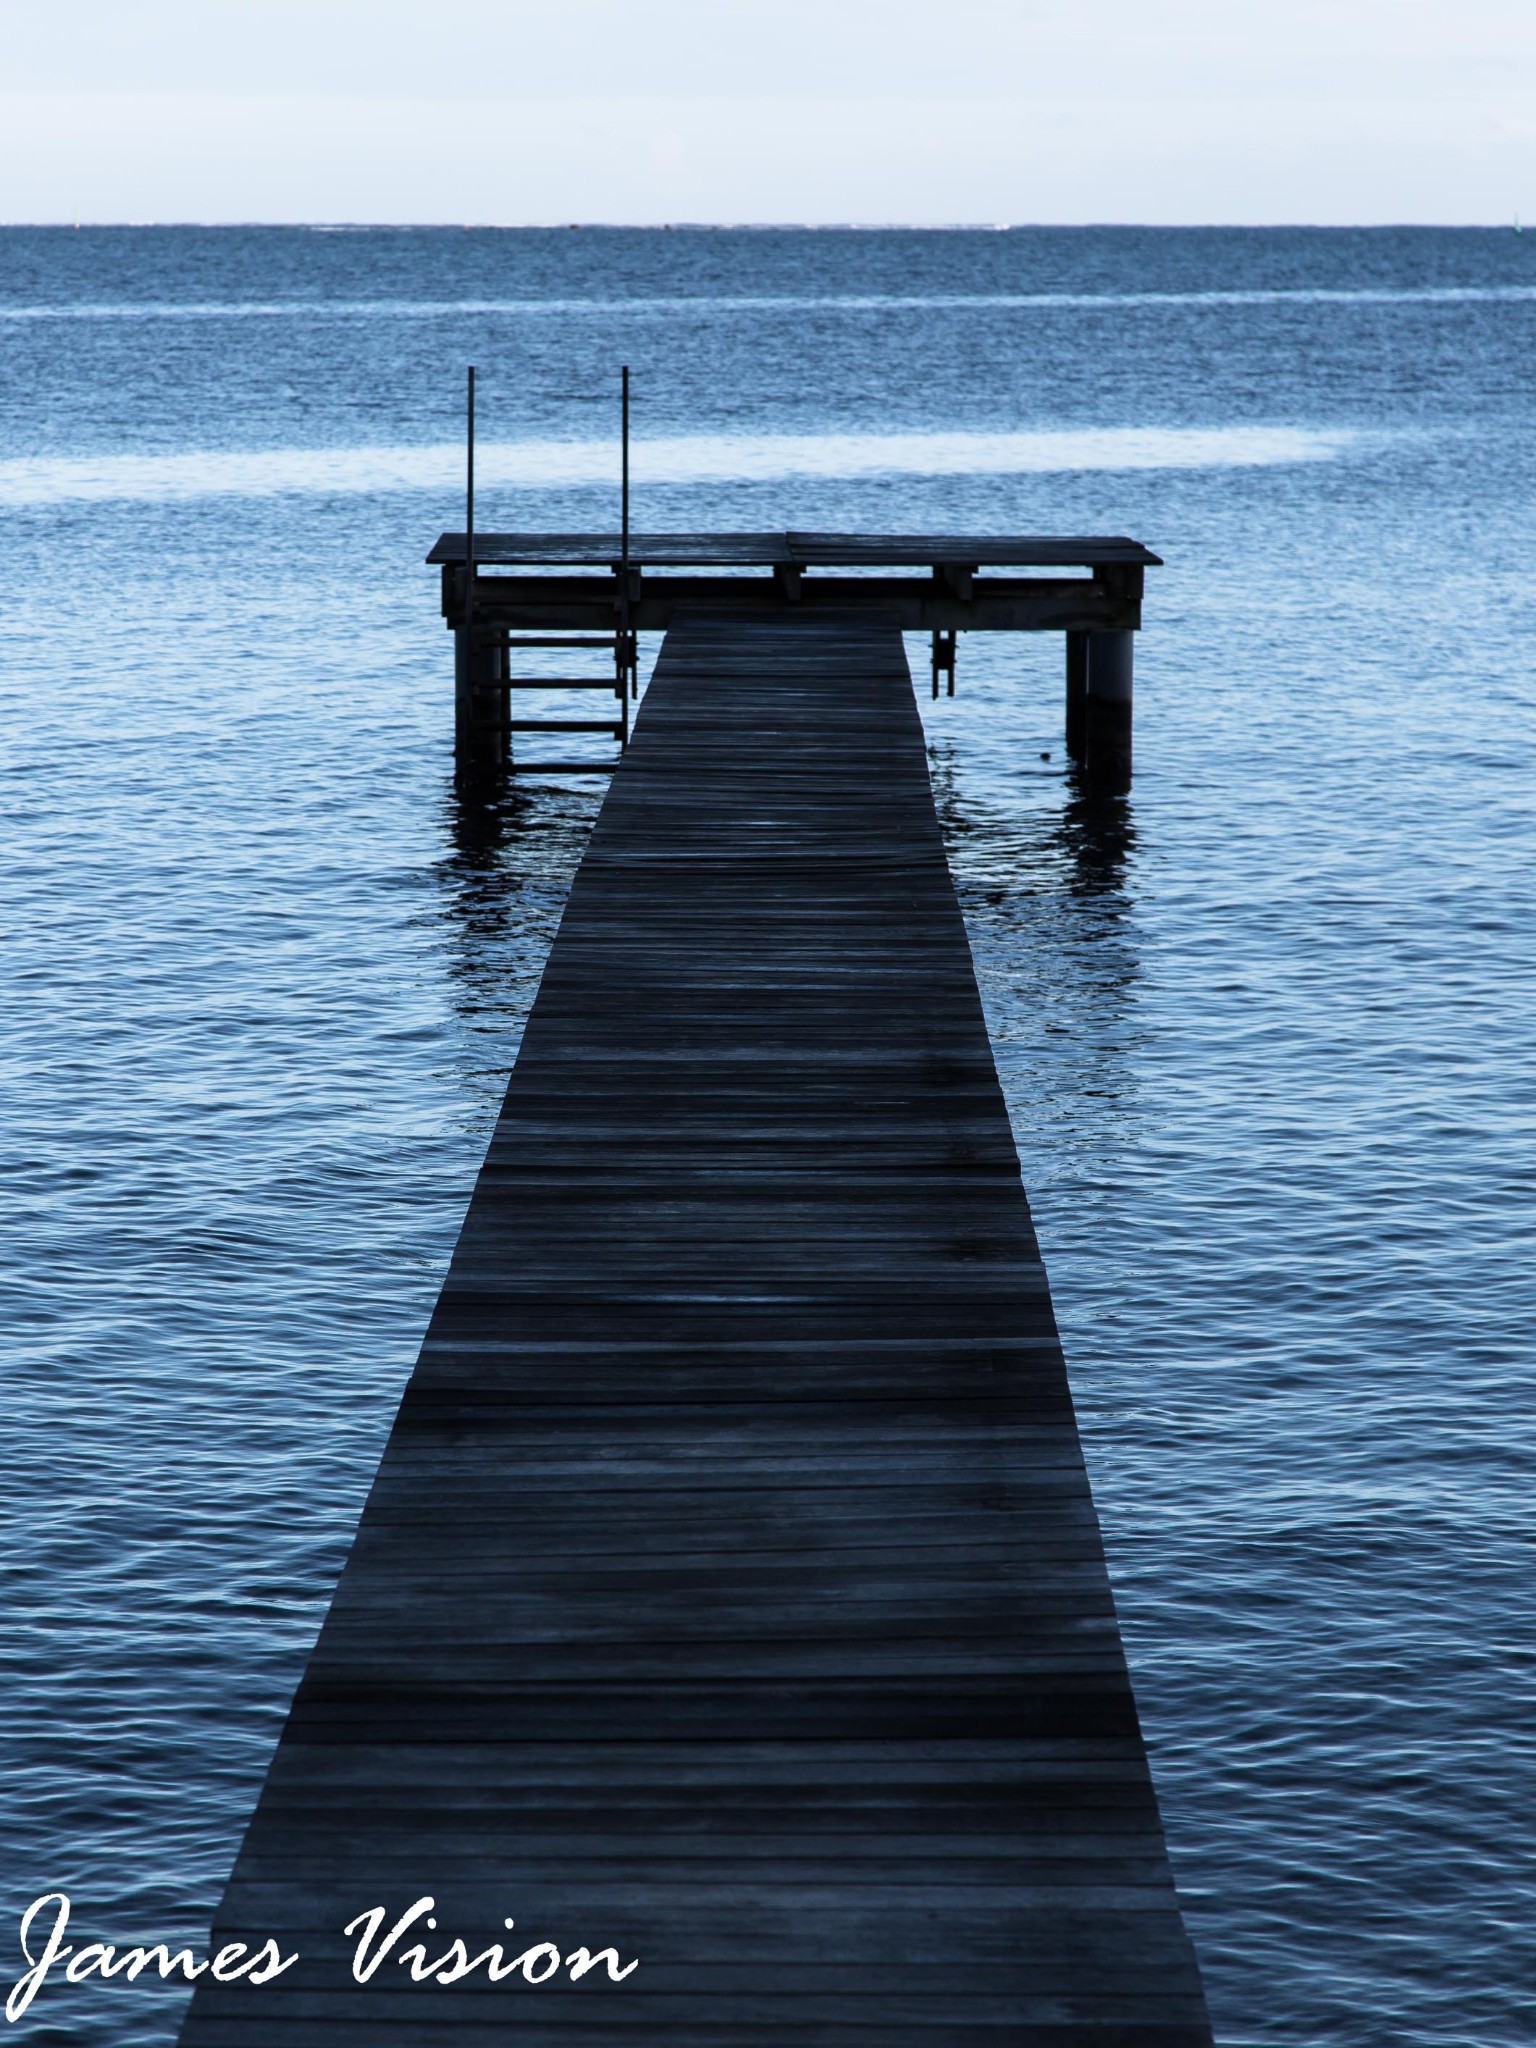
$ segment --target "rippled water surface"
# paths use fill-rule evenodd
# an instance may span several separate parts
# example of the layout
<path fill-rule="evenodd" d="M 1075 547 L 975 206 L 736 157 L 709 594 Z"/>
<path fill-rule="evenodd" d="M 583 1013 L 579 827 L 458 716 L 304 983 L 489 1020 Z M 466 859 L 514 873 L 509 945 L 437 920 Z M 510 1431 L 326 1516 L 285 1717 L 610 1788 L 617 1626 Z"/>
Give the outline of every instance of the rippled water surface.
<path fill-rule="evenodd" d="M 574 528 L 610 523 L 616 365 L 635 366 L 640 524 L 1134 532 L 1159 551 L 1139 654 L 1136 792 L 1122 807 L 1086 809 L 1062 769 L 1057 642 L 963 642 L 958 698 L 925 706 L 938 793 L 1052 1281 L 1170 1842 L 1224 2048 L 1514 2048 L 1529 2041 L 1536 1961 L 1531 983 L 1536 237 L 1476 232 L 557 233 L 0 230 L 0 682 L 5 708 L 5 1474 L 1 1951 L 31 1898 L 66 1889 L 88 1938 L 201 1938 L 420 1341 L 600 784 L 526 785 L 496 805 L 459 803 L 449 774 L 449 653 L 423 552 L 457 513 L 454 466 L 463 363 L 481 365 L 489 522 Z M 140 1987 L 48 1989 L 15 2036 L 84 2048 L 165 2048 L 178 2004 Z"/>

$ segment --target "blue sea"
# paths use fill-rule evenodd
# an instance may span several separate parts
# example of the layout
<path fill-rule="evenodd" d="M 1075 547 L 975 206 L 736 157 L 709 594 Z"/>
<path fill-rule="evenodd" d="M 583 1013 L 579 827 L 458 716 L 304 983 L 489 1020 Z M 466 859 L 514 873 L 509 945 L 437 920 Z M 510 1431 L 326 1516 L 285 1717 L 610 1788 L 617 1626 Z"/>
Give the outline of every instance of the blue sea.
<path fill-rule="evenodd" d="M 450 648 L 425 550 L 460 514 L 463 367 L 480 369 L 481 526 L 583 528 L 614 523 L 618 369 L 633 366 L 637 526 L 1131 533 L 1157 550 L 1138 651 L 1135 791 L 1123 806 L 1085 806 L 1063 764 L 1059 639 L 962 639 L 956 699 L 922 700 L 935 786 L 1050 1276 L 1171 1851 L 1223 2048 L 1524 2048 L 1536 2033 L 1536 1271 L 1533 1267 L 1533 708 L 1536 691 L 1536 235 L 1474 230 L 314 231 L 259 229 L 0 230 L 0 687 L 4 700 L 4 1494 L 0 1990 L 21 1970 L 15 1925 L 39 1893 L 68 1892 L 79 1939 L 201 1942 L 323 1611 L 441 1279 L 602 781 L 522 781 L 501 799 L 454 794 Z M 166 2048 L 180 2018 L 177 1993 L 49 1984 L 15 2036 L 64 2048 Z"/>

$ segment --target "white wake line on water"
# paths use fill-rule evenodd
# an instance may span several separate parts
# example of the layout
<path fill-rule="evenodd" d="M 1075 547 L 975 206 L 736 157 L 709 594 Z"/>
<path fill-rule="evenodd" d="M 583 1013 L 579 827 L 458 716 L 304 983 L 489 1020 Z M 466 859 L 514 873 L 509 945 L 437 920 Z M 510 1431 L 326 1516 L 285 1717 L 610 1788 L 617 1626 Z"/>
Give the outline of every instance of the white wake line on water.
<path fill-rule="evenodd" d="M 678 312 L 917 311 L 1321 305 L 1440 305 L 1520 303 L 1536 300 L 1536 285 L 1480 287 L 1243 289 L 1101 293 L 709 295 L 622 298 L 609 296 L 441 300 L 373 299 L 177 302 L 91 302 L 0 306 L 0 322 L 370 318 L 425 319 L 467 316 L 667 315 Z"/>
<path fill-rule="evenodd" d="M 994 434 L 972 432 L 805 436 L 681 436 L 637 441 L 632 452 L 637 484 L 704 485 L 799 480 L 851 480 L 903 476 L 954 476 L 1263 466 L 1333 459 L 1361 437 L 1349 431 L 1251 426 L 1219 429 L 1179 428 L 1070 429 Z M 16 507 L 103 500 L 158 501 L 218 496 L 329 495 L 423 491 L 456 494 L 463 488 L 464 449 L 450 445 L 12 459 L 0 462 L 0 505 Z M 616 446 L 607 440 L 488 443 L 476 448 L 479 486 L 500 491 L 614 486 L 618 465 Z"/>

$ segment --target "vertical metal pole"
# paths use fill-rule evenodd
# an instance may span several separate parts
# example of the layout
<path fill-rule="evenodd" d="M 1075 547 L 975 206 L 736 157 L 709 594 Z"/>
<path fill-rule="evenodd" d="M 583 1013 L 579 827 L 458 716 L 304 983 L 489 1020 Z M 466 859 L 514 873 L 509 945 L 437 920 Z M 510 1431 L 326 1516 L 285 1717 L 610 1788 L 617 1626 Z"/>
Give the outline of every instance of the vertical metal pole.
<path fill-rule="evenodd" d="M 621 547 L 620 644 L 618 668 L 619 693 L 623 708 L 621 744 L 627 747 L 630 730 L 630 701 L 637 684 L 637 668 L 632 659 L 630 617 L 630 374 L 628 365 L 621 368 Z"/>
<path fill-rule="evenodd" d="M 467 764 L 474 748 L 476 720 L 476 669 L 473 640 L 474 582 L 474 477 L 475 367 L 470 365 L 467 371 L 466 412 L 466 543 L 463 602 L 455 638 L 455 726 L 456 752 L 461 765 Z"/>
<path fill-rule="evenodd" d="M 465 608 L 466 624 L 473 625 L 475 533 L 475 398 L 476 366 L 470 365 L 467 370 L 466 417 L 466 604 Z"/>

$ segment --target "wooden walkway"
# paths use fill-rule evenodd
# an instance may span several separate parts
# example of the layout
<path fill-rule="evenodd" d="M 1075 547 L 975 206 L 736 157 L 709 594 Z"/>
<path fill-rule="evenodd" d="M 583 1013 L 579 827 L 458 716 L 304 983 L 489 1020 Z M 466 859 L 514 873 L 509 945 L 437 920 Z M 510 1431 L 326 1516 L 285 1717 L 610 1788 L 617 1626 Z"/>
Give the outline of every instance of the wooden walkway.
<path fill-rule="evenodd" d="M 1210 2048 L 1202 1994 L 1173 1891 L 1048 1297 L 928 781 L 924 742 L 899 635 L 889 623 L 824 615 L 777 622 L 697 615 L 674 625 L 578 873 L 438 1308 L 217 1922 L 220 1940 L 277 1938 L 302 1960 L 272 1985 L 198 1986 L 183 2048 L 1017 2048 Z M 357 1986 L 342 1925 L 375 1905 L 399 1913 L 430 1892 L 438 1925 L 401 1943 L 616 1948 L 630 1977 L 415 1984 L 395 1959 Z"/>

